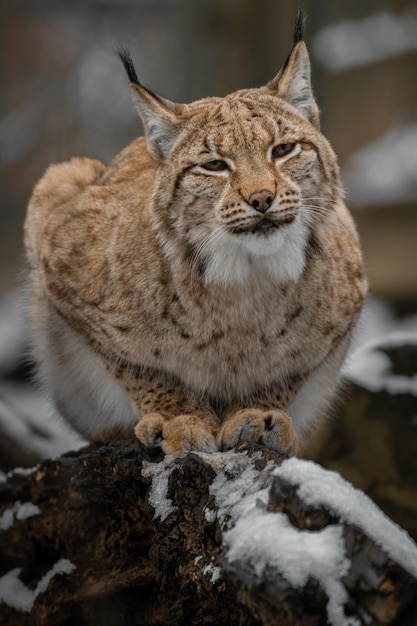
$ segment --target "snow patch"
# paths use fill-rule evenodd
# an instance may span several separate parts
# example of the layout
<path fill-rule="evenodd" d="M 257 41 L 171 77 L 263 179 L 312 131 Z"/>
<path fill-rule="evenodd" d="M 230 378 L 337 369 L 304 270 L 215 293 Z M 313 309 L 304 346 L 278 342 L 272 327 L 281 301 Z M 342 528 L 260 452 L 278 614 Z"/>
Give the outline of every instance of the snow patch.
<path fill-rule="evenodd" d="M 60 559 L 41 579 L 34 590 L 28 589 L 21 581 L 19 577 L 21 570 L 20 568 L 13 569 L 0 578 L 0 601 L 17 610 L 24 612 L 30 612 L 38 595 L 46 591 L 51 580 L 56 574 L 70 574 L 77 567 L 67 559 Z"/>
<path fill-rule="evenodd" d="M 163 522 L 175 509 L 172 500 L 167 497 L 168 487 L 168 480 L 173 468 L 172 465 L 173 458 L 168 454 L 163 461 L 158 463 L 143 461 L 142 475 L 146 478 L 151 478 L 151 489 L 149 497 L 149 501 L 154 509 L 154 519 L 159 519 Z"/>
<path fill-rule="evenodd" d="M 248 513 L 255 506 L 266 506 L 268 499 L 268 491 L 272 469 L 275 465 L 271 460 L 261 472 L 255 468 L 256 456 L 248 457 L 246 453 L 230 453 L 217 453 L 205 456 L 206 462 L 210 463 L 217 473 L 216 477 L 210 486 L 209 491 L 210 495 L 214 496 L 216 504 L 216 510 L 206 509 L 205 516 L 208 521 L 213 521 L 216 516 L 223 530 L 228 528 L 240 516 Z"/>
<path fill-rule="evenodd" d="M 291 525 L 286 515 L 279 513 L 270 513 L 254 508 L 248 515 L 239 520 L 234 528 L 226 533 L 224 539 L 228 547 L 225 559 L 236 568 L 244 568 L 251 571 L 259 581 L 268 579 L 273 587 L 277 572 L 295 588 L 303 588 L 311 577 L 319 582 L 328 597 L 327 612 L 329 623 L 333 626 L 359 626 L 357 619 L 346 617 L 343 606 L 349 600 L 341 579 L 349 572 L 350 561 L 345 557 L 343 535 L 343 528 L 334 526 L 329 526 L 319 531 L 300 531 Z"/>
<path fill-rule="evenodd" d="M 326 470 L 313 462 L 292 458 L 283 462 L 281 466 L 274 470 L 274 475 L 297 487 L 298 496 L 306 503 L 318 507 L 323 506 L 334 513 L 343 521 L 358 527 L 388 554 L 390 558 L 398 563 L 416 577 L 417 573 L 417 547 L 406 532 L 388 518 L 374 503 L 367 495 L 354 487 L 335 472 Z"/>
<path fill-rule="evenodd" d="M 41 390 L 34 385 L 12 380 L 13 375 L 20 366 L 26 364 L 29 354 L 26 313 L 27 305 L 25 292 L 23 290 L 13 292 L 0 298 L 0 428 L 10 439 L 19 443 L 23 449 L 38 459 L 53 458 L 72 449 L 77 449 L 86 444 L 85 440 L 71 429 L 54 411 Z"/>
<path fill-rule="evenodd" d="M 0 518 L 0 530 L 6 530 L 11 527 L 14 523 L 16 519 L 20 521 L 27 519 L 33 516 L 41 514 L 40 510 L 37 506 L 30 502 L 21 503 L 20 501 L 16 501 L 12 507 L 4 511 Z"/>
<path fill-rule="evenodd" d="M 29 468 L 16 467 L 11 470 L 7 473 L 6 478 L 10 478 L 14 476 L 15 475 L 17 475 L 25 477 L 30 475 L 36 471 L 39 467 L 39 464 Z"/>
<path fill-rule="evenodd" d="M 217 515 L 216 516 L 216 511 L 212 509 L 206 508 L 205 511 L 205 518 L 208 523 L 214 523 L 216 519 Z"/>
<path fill-rule="evenodd" d="M 405 393 L 417 395 L 417 373 L 413 376 L 400 375 L 392 373 L 392 365 L 390 357 L 381 350 L 395 343 L 389 343 L 397 341 L 397 346 L 417 344 L 417 337 L 398 335 L 390 338 L 382 343 L 378 341 L 373 344 L 366 346 L 358 352 L 356 364 L 345 372 L 347 378 L 351 381 L 373 392 L 378 392 L 384 390 L 391 394 L 398 394 Z"/>
<path fill-rule="evenodd" d="M 417 345 L 417 315 L 411 315 L 400 320 L 396 319 L 392 310 L 388 304 L 373 297 L 369 297 L 367 301 L 354 337 L 352 347 L 341 373 L 342 377 L 374 392 L 378 392 L 384 390 L 391 394 L 406 393 L 417 395 L 417 375 L 411 376 L 399 375 L 392 372 L 391 358 L 384 352 L 385 348 L 389 349 L 406 345 Z"/>
<path fill-rule="evenodd" d="M 24 449 L 39 459 L 54 458 L 70 450 L 77 450 L 87 443 L 82 437 L 70 429 L 60 416 L 55 414 L 50 404 L 42 394 L 33 387 L 25 383 L 0 380 L 0 427 L 11 439 L 20 443 Z"/>
<path fill-rule="evenodd" d="M 417 160 L 417 123 L 412 123 L 390 129 L 375 141 L 367 145 L 352 155 L 344 168 L 343 179 L 348 194 L 350 206 L 378 206 L 400 202 L 407 203 L 413 203 L 417 196 L 417 176 L 415 164 Z"/>
<path fill-rule="evenodd" d="M 387 11 L 382 11 L 359 20 L 347 20 L 324 27 L 314 37 L 312 43 L 312 52 L 322 65 L 330 71 L 340 71 L 377 62 L 403 54 L 417 49 L 417 13 L 413 10 L 409 10 L 400 15 L 396 15 Z"/>
<path fill-rule="evenodd" d="M 303 501 L 318 506 L 324 506 L 335 512 L 342 522 L 348 522 L 360 528 L 379 545 L 392 558 L 413 574 L 417 575 L 417 547 L 403 530 L 389 520 L 367 496 L 342 479 L 338 474 L 328 471 L 313 463 L 296 459 L 287 460 L 279 467 L 269 462 L 262 471 L 256 470 L 256 458 L 240 453 L 229 452 L 203 456 L 218 473 L 209 489 L 218 509 L 217 518 L 223 534 L 222 539 L 225 549 L 223 553 L 223 567 L 233 576 L 237 576 L 249 589 L 263 584 L 271 594 L 281 593 L 283 580 L 293 587 L 301 588 L 310 580 L 316 580 L 328 597 L 327 610 L 328 622 L 334 626 L 359 626 L 358 620 L 345 614 L 345 607 L 348 596 L 343 580 L 350 570 L 350 561 L 346 554 L 343 524 L 330 526 L 318 531 L 303 531 L 293 527 L 286 514 L 267 511 L 271 480 L 278 476 L 295 485 Z"/>
<path fill-rule="evenodd" d="M 206 575 L 210 576 L 210 581 L 211 579 L 212 584 L 214 584 L 219 580 L 220 580 L 222 576 L 221 569 L 217 566 L 216 566 L 212 563 L 208 563 L 210 564 L 205 565 L 202 569 L 203 574 Z"/>
<path fill-rule="evenodd" d="M 311 578 L 317 579 L 329 598 L 327 608 L 329 622 L 334 626 L 358 626 L 357 620 L 346 616 L 343 607 L 347 600 L 347 594 L 341 578 L 348 573 L 350 564 L 345 555 L 342 528 L 332 526 L 318 532 L 300 531 L 292 526 L 284 514 L 267 512 L 267 506 L 271 481 L 276 465 L 270 461 L 261 472 L 255 468 L 256 457 L 249 458 L 247 454 L 230 453 L 222 455 L 223 465 L 216 469 L 218 473 L 210 488 L 210 493 L 214 495 L 218 512 L 218 519 L 223 532 L 224 565 L 232 574 L 237 572 L 249 588 L 269 581 L 272 593 L 280 593 L 278 573 L 293 586 L 301 588 Z M 216 465 L 217 455 L 211 455 Z"/>

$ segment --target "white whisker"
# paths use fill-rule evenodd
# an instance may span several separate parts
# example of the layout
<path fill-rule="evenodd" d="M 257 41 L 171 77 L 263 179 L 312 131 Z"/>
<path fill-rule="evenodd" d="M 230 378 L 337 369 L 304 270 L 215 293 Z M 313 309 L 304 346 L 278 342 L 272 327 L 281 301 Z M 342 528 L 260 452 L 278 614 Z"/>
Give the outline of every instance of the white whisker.
<path fill-rule="evenodd" d="M 303 211 L 303 215 L 305 219 L 309 220 L 311 224 L 317 223 L 320 219 L 324 218 L 336 224 L 336 217 L 334 211 L 330 208 L 317 205 L 307 204 L 303 204 L 302 207 Z"/>

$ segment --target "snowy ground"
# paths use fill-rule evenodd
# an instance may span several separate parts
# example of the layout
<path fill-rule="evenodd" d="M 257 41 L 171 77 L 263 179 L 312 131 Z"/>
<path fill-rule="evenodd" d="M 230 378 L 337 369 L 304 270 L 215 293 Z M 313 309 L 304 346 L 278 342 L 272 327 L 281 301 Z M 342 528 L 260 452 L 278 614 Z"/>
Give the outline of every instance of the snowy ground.
<path fill-rule="evenodd" d="M 34 384 L 30 385 L 15 374 L 24 362 L 26 353 L 24 308 L 19 294 L 11 294 L 0 300 L 0 429 L 13 439 L 20 441 L 25 449 L 40 458 L 49 458 L 57 456 L 68 450 L 78 448 L 84 444 L 84 440 L 71 430 L 53 411 L 45 397 Z M 417 380 L 408 377 L 394 376 L 390 371 L 388 356 L 372 349 L 380 343 L 417 343 L 417 314 L 398 320 L 389 305 L 377 299 L 369 298 L 356 333 L 351 353 L 343 370 L 344 377 L 366 386 L 371 390 L 385 388 L 393 392 L 405 390 L 417 393 Z"/>

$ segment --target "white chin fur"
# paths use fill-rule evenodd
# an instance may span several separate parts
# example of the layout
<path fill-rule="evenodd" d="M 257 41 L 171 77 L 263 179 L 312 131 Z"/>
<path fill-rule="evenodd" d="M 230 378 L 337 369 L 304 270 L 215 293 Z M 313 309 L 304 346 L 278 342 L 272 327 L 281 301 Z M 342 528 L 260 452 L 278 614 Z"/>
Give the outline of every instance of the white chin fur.
<path fill-rule="evenodd" d="M 308 237 L 308 227 L 303 224 L 301 219 L 296 219 L 293 223 L 285 226 L 267 236 L 261 234 L 250 234 L 232 235 L 224 231 L 215 240 L 215 244 L 211 249 L 206 275 L 206 281 L 229 285 L 243 282 L 248 280 L 252 277 L 259 279 L 262 275 L 266 274 L 281 283 L 298 280 L 303 271 L 305 263 L 305 250 Z"/>
<path fill-rule="evenodd" d="M 260 257 L 267 256 L 278 252 L 278 251 L 283 245 L 285 241 L 285 235 L 282 230 L 278 230 L 267 235 L 263 235 L 262 233 L 247 234 L 237 235 L 241 240 L 242 245 L 253 257 Z"/>

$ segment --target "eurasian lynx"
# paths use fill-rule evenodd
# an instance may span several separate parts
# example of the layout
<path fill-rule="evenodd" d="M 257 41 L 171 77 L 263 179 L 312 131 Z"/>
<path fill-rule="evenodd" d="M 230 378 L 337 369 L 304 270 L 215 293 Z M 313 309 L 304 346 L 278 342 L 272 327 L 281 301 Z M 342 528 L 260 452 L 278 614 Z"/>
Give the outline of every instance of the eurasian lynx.
<path fill-rule="evenodd" d="M 317 428 L 334 394 L 338 376 L 367 289 L 358 239 L 350 214 L 344 206 L 337 162 L 331 147 L 320 131 L 318 109 L 312 94 L 308 53 L 302 38 L 304 18 L 297 15 L 293 49 L 279 74 L 264 87 L 238 91 L 223 98 L 207 98 L 188 104 L 176 104 L 156 95 L 139 83 L 129 53 L 121 51 L 135 106 L 143 121 L 147 138 L 138 138 L 106 166 L 94 159 L 78 158 L 50 167 L 33 192 L 25 227 L 26 250 L 31 269 L 32 294 L 31 317 L 34 351 L 42 377 L 60 413 L 88 439 L 102 441 L 127 436 L 133 431 L 146 447 L 162 446 L 164 452 L 178 454 L 188 450 L 212 451 L 228 449 L 243 441 L 257 441 L 289 455 L 305 449 L 308 435 Z"/>

